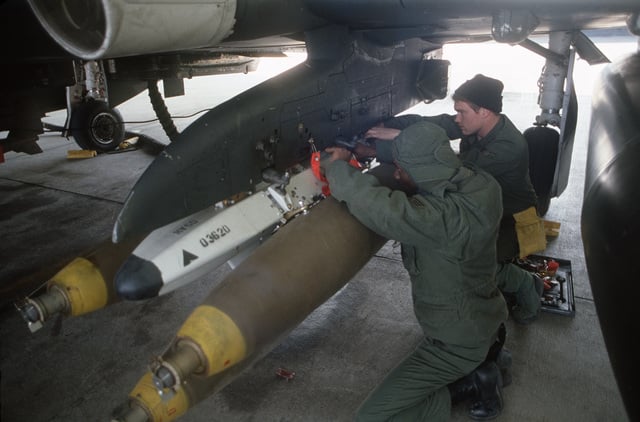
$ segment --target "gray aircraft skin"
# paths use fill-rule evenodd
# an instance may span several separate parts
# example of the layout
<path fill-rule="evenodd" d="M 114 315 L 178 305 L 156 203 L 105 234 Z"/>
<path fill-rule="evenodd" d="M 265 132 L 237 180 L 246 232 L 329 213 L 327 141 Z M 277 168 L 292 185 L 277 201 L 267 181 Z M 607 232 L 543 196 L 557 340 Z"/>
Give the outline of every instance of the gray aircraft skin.
<path fill-rule="evenodd" d="M 29 9 L 20 1 L 7 1 L 0 5 L 2 20 L 35 28 L 2 59 L 13 75 L 2 83 L 2 101 L 13 100 L 21 114 L 0 115 L 0 129 L 15 133 L 2 144 L 18 151 L 32 152 L 40 117 L 45 111 L 68 107 L 66 87 L 78 84 L 72 63 L 97 64 L 97 73 L 109 86 L 109 96 L 100 91 L 97 100 L 108 102 L 108 110 L 159 79 L 178 80 L 185 76 L 173 67 L 165 73 L 145 73 L 151 66 L 179 56 L 206 52 L 209 58 L 221 53 L 251 58 L 305 45 L 307 61 L 213 108 L 180 133 L 173 132 L 172 141 L 139 178 L 122 209 L 113 230 L 113 243 L 126 245 L 157 228 L 240 194 L 256 191 L 267 174 L 283 174 L 297 164 L 308 165 L 312 139 L 318 149 L 358 141 L 367 128 L 422 101 L 441 99 L 447 95 L 449 62 L 439 59 L 439 48 L 448 43 L 495 41 L 520 45 L 546 57 L 537 126 L 543 130 L 530 145 L 533 157 L 538 153 L 557 157 L 553 166 L 531 165 L 532 178 L 543 203 L 561 194 L 566 186 L 573 142 L 577 106 L 570 76 L 576 54 L 593 64 L 607 60 L 581 31 L 626 26 L 632 34 L 640 35 L 640 4 L 635 0 L 615 0 L 598 3 L 582 0 L 413 1 L 305 0 L 230 0 L 207 3 L 102 1 L 84 2 L 29 0 Z M 637 253 L 639 178 L 640 57 L 637 51 L 610 69 L 594 94 L 582 227 L 586 260 L 598 314 L 614 371 L 630 420 L 640 419 L 636 382 L 640 373 L 637 344 L 628 333 L 639 332 L 633 300 L 640 292 L 638 270 L 633 261 Z M 231 378 L 244 366 L 261 355 L 302 316 L 297 311 L 268 338 L 260 338 L 242 361 L 223 372 L 211 372 L 205 344 L 177 337 L 155 368 L 153 381 L 141 381 L 145 394 L 148 389 L 188 395 L 187 402 L 200 400 L 220 387 L 216 377 Z M 272 257 L 269 240 L 229 276 L 230 281 L 256 270 L 277 274 L 282 257 Z M 168 412 L 166 400 L 133 400 L 121 420 L 155 420 Z M 330 234 L 334 223 L 354 227 L 353 221 L 320 208 L 315 216 L 326 214 L 323 226 Z M 361 256 L 334 276 L 332 282 L 345 283 L 367 260 Z M 115 290 L 135 291 L 138 275 L 135 270 L 125 270 Z M 242 283 L 229 281 L 223 293 L 243 302 Z M 380 242 L 363 232 L 360 246 L 373 254 Z M 548 34 L 549 46 L 544 48 L 529 38 Z M 253 322 L 240 314 L 235 322 L 251 331 Z M 284 277 L 273 277 L 272 285 L 282 287 Z M 206 299 L 206 304 L 219 303 L 215 294 Z M 192 390 L 177 388 L 185 378 Z M 80 134 L 80 144 L 88 147 L 88 137 Z M 114 262 L 105 283 L 111 285 Z M 291 277 L 301 277 L 304 269 L 298 268 Z M 617 289 L 607 288 L 611 280 L 616 280 Z M 144 291 L 133 299 L 147 298 Z M 315 302 L 302 312 L 312 312 Z"/>

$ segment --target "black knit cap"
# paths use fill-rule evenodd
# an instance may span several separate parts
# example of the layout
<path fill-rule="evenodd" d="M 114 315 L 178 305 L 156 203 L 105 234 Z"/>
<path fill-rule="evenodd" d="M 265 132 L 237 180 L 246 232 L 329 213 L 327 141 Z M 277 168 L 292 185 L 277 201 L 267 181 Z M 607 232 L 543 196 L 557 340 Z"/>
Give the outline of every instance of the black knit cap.
<path fill-rule="evenodd" d="M 472 79 L 468 80 L 457 89 L 452 96 L 454 100 L 465 100 L 479 106 L 493 111 L 499 114 L 502 110 L 502 97 L 503 83 L 499 80 L 488 77 L 481 74 L 477 74 Z"/>

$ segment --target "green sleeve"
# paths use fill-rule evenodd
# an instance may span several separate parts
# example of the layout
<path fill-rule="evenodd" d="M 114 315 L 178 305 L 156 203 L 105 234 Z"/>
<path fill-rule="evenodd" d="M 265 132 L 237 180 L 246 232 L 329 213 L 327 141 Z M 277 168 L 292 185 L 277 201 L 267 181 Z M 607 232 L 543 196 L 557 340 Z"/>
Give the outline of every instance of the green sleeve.
<path fill-rule="evenodd" d="M 413 114 L 409 114 L 390 118 L 383 122 L 384 127 L 392 128 L 402 130 L 411 125 L 418 122 L 422 121 L 423 117 L 419 115 Z"/>
<path fill-rule="evenodd" d="M 383 122 L 386 127 L 402 130 L 415 123 L 422 121 L 427 121 L 435 124 L 443 128 L 450 140 L 462 138 L 462 133 L 459 127 L 455 122 L 455 117 L 450 115 L 444 114 L 436 116 L 423 116 L 411 114 L 394 117 Z M 376 157 L 379 162 L 386 163 L 393 163 L 392 150 L 392 142 L 386 141 L 376 141 Z"/>
<path fill-rule="evenodd" d="M 441 212 L 431 206 L 428 201 L 421 200 L 407 196 L 404 192 L 390 189 L 381 185 L 374 176 L 362 173 L 341 160 L 327 164 L 325 171 L 333 197 L 346 203 L 350 211 L 361 223 L 384 237 L 415 246 L 438 246 L 446 239 Z"/>
<path fill-rule="evenodd" d="M 455 116 L 446 114 L 442 114 L 435 116 L 426 116 L 422 119 L 429 122 L 433 123 L 443 128 L 447 134 L 450 140 L 458 139 L 462 137 L 463 135 L 458 125 L 455 121 Z"/>
<path fill-rule="evenodd" d="M 463 134 L 455 121 L 455 116 L 446 114 L 444 114 L 433 116 L 423 116 L 411 114 L 394 117 L 384 121 L 384 126 L 401 130 L 413 124 L 422 121 L 433 123 L 443 128 L 447 134 L 450 140 L 461 138 Z"/>

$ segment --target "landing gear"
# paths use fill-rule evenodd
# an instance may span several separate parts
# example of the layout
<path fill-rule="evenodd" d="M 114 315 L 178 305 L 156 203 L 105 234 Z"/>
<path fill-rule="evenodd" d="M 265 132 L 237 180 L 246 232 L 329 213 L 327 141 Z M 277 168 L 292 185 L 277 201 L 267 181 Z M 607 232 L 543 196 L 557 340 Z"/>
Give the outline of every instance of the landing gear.
<path fill-rule="evenodd" d="M 523 133 L 529 147 L 529 170 L 531 181 L 538 199 L 537 206 L 538 215 L 542 217 L 546 214 L 549 208 L 551 198 L 558 153 L 560 136 L 558 131 L 548 127 L 542 126 L 536 126 L 528 129 Z"/>
<path fill-rule="evenodd" d="M 538 103 L 542 113 L 536 117 L 535 126 L 523 132 L 529 147 L 529 170 L 532 183 L 538 198 L 537 214 L 542 217 L 548 212 L 551 197 L 558 197 L 566 188 L 568 183 L 573 145 L 577 120 L 577 99 L 572 77 L 573 68 L 578 43 L 586 56 L 590 57 L 589 63 L 600 63 L 604 56 L 585 36 L 571 32 L 550 32 L 548 49 L 528 40 L 521 41 L 521 45 L 543 56 L 546 60 L 538 84 L 539 90 Z M 576 48 L 571 47 L 575 42 Z"/>
<path fill-rule="evenodd" d="M 90 100 L 75 106 L 71 114 L 70 127 L 70 131 L 76 142 L 83 149 L 95 150 L 105 152 L 114 150 L 124 140 L 125 132 L 124 124 L 120 113 L 116 110 L 109 107 L 105 102 L 97 100 Z"/>

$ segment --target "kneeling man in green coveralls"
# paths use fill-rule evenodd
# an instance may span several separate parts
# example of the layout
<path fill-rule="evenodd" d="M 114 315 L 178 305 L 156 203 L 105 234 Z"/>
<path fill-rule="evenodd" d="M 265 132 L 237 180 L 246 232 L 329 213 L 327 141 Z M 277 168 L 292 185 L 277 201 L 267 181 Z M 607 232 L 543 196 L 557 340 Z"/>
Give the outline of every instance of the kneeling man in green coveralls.
<path fill-rule="evenodd" d="M 414 312 L 424 332 L 424 339 L 414 352 L 401 362 L 371 394 L 358 411 L 357 421 L 445 421 L 449 419 L 452 403 L 470 399 L 469 416 L 477 420 L 488 420 L 496 417 L 502 409 L 502 380 L 496 362 L 486 358 L 495 341 L 500 327 L 508 315 L 506 304 L 496 285 L 496 239 L 502 213 L 500 185 L 488 174 L 476 168 L 463 166 L 451 148 L 446 133 L 436 125 L 426 122 L 419 122 L 404 129 L 393 142 L 392 151 L 396 169 L 394 177 L 408 187 L 407 191 L 393 190 L 381 185 L 374 176 L 361 173 L 346 162 L 352 154 L 343 148 L 326 148 L 330 156 L 322 164 L 334 198 L 345 202 L 353 215 L 365 225 L 381 235 L 401 242 L 403 263 L 411 277 Z"/>

